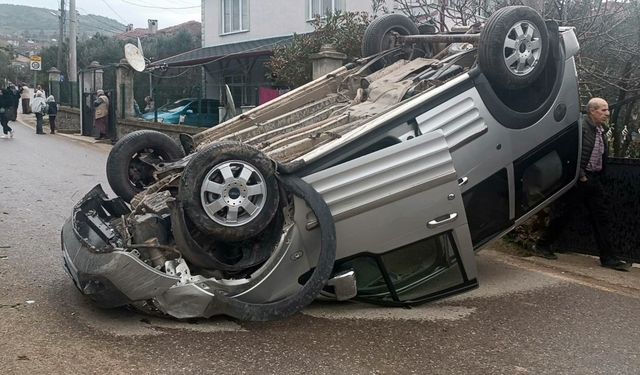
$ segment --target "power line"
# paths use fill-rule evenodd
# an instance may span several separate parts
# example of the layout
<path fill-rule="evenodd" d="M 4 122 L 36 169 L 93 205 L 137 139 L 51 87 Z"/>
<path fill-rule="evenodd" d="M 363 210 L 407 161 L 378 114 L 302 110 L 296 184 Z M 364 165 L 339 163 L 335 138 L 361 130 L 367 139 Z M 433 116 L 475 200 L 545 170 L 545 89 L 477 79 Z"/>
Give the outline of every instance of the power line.
<path fill-rule="evenodd" d="M 91 14 L 88 14 L 84 16 L 87 17 L 91 18 L 91 21 L 96 22 L 103 26 L 101 30 L 108 31 L 115 33 L 120 33 L 124 32 L 124 30 L 119 28 L 104 21 Z M 78 20 L 85 25 L 101 29 L 101 28 L 94 24 L 87 24 L 88 21 L 82 22 L 82 19 Z M 109 30 L 104 29 L 105 27 L 109 29 Z"/>
<path fill-rule="evenodd" d="M 107 1 L 103 0 L 101 1 L 115 14 L 126 24 L 130 24 L 130 22 L 126 21 L 123 17 L 110 6 Z"/>
<path fill-rule="evenodd" d="M 114 32 L 120 33 L 124 31 L 117 26 L 109 23 L 102 19 L 105 16 L 100 16 L 93 14 L 90 13 L 86 10 L 82 8 L 77 8 L 77 9 L 82 11 L 87 14 L 81 16 L 85 18 L 89 18 L 93 21 L 97 22 L 108 28 L 113 29 L 114 29 Z M 79 22 L 82 19 L 78 18 Z"/>
<path fill-rule="evenodd" d="M 160 9 L 167 10 L 174 10 L 191 9 L 200 8 L 200 5 L 196 6 L 178 7 L 167 7 L 155 6 L 139 4 L 131 1 L 125 0 L 119 0 L 121 1 L 128 4 L 139 7 L 146 8 Z"/>

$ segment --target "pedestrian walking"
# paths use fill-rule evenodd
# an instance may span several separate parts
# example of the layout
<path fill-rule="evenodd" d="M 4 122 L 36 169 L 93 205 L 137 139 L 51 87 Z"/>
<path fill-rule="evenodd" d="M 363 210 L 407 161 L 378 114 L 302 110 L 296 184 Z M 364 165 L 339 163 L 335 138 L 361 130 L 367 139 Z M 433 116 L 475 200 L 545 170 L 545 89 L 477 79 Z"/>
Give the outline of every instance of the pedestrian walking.
<path fill-rule="evenodd" d="M 95 139 L 98 140 L 103 139 L 107 139 L 108 128 L 109 110 L 109 98 L 105 95 L 103 90 L 96 90 L 97 98 L 94 103 L 95 111 L 95 117 L 94 126 L 98 133 Z"/>
<path fill-rule="evenodd" d="M 10 82 L 7 89 L 7 93 L 9 94 L 10 99 L 10 105 L 8 115 L 8 121 L 17 121 L 17 113 L 20 100 L 20 94 L 18 88 L 14 84 Z"/>
<path fill-rule="evenodd" d="M 53 95 L 50 95 L 47 99 L 46 101 L 47 105 L 47 113 L 49 116 L 50 134 L 55 134 L 56 126 L 56 119 L 58 110 L 58 106 Z"/>
<path fill-rule="evenodd" d="M 45 134 L 43 130 L 43 120 L 44 116 L 47 112 L 47 105 L 44 97 L 44 93 L 40 90 L 36 91 L 34 99 L 31 102 L 31 111 L 35 114 L 36 118 L 36 134 Z"/>
<path fill-rule="evenodd" d="M 614 251 L 611 239 L 609 212 L 606 200 L 606 191 L 602 183 L 604 175 L 608 153 L 607 137 L 605 135 L 608 129 L 606 125 L 609 118 L 609 109 L 608 104 L 603 98 L 592 98 L 587 105 L 587 113 L 584 117 L 582 136 L 582 146 L 579 179 L 575 188 L 570 193 L 570 208 L 560 211 L 557 205 L 552 207 L 549 226 L 537 242 L 536 249 L 545 257 L 550 258 L 553 254 L 551 246 L 561 231 L 567 221 L 564 215 L 570 212 L 575 204 L 581 204 L 585 206 L 589 215 L 587 219 L 591 224 L 599 251 L 601 266 L 622 271 L 630 270 L 631 264 L 618 258 Z"/>
<path fill-rule="evenodd" d="M 27 85 L 23 85 L 20 90 L 20 95 L 22 107 L 22 112 L 23 114 L 27 114 L 31 113 L 30 110 L 30 103 L 31 95 L 29 87 Z"/>
<path fill-rule="evenodd" d="M 13 138 L 13 132 L 12 128 L 8 124 L 8 109 L 11 104 L 11 100 L 10 96 L 6 90 L 0 89 L 0 123 L 2 127 L 3 132 L 2 138 Z"/>

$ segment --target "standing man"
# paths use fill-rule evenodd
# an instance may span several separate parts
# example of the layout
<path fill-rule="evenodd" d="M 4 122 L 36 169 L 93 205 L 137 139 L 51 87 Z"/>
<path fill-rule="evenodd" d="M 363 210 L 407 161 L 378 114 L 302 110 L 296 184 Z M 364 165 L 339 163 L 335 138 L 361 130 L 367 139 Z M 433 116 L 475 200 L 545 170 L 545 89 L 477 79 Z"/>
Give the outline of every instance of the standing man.
<path fill-rule="evenodd" d="M 55 134 L 56 124 L 56 119 L 58 110 L 58 106 L 53 95 L 50 95 L 47 99 L 46 101 L 47 105 L 47 113 L 49 116 L 50 134 Z"/>
<path fill-rule="evenodd" d="M 591 98 L 587 105 L 587 113 L 584 117 L 582 132 L 582 145 L 579 178 L 577 185 L 569 194 L 575 194 L 575 203 L 582 204 L 586 207 L 589 215 L 588 219 L 591 223 L 600 255 L 601 266 L 627 272 L 631 264 L 621 260 L 615 255 L 612 247 L 608 208 L 606 202 L 606 192 L 602 183 L 608 152 L 606 133 L 608 129 L 606 125 L 609 118 L 609 109 L 608 104 L 603 98 Z M 551 245 L 557 237 L 566 222 L 564 215 L 553 214 L 559 207 L 555 204 L 552 208 L 550 225 L 535 246 L 544 257 L 553 259 L 553 253 L 551 249 Z"/>
<path fill-rule="evenodd" d="M 13 83 L 9 83 L 7 90 L 8 95 L 9 93 L 11 103 L 10 104 L 10 109 L 8 117 L 8 121 L 17 121 L 17 113 L 20 99 L 20 95 L 18 89 Z"/>
<path fill-rule="evenodd" d="M 108 127 L 109 105 L 109 98 L 105 95 L 103 90 L 97 90 L 97 98 L 94 103 L 95 111 L 95 117 L 94 126 L 97 130 L 98 134 L 95 139 L 98 140 L 103 139 L 107 139 Z"/>
<path fill-rule="evenodd" d="M 20 90 L 20 94 L 23 114 L 29 114 L 30 112 L 30 102 L 31 96 L 30 91 L 27 85 L 23 84 L 22 88 Z"/>
<path fill-rule="evenodd" d="M 31 111 L 35 114 L 36 118 L 36 134 L 42 135 L 45 134 L 43 130 L 43 120 L 44 116 L 47 112 L 47 104 L 46 104 L 43 91 L 39 90 L 40 91 L 36 91 L 34 98 L 31 102 Z"/>
<path fill-rule="evenodd" d="M 8 119 L 9 110 L 11 103 L 10 95 L 4 90 L 0 88 L 0 125 L 2 126 L 3 134 L 0 138 L 13 138 L 13 132 L 12 128 L 8 126 L 9 117 Z"/>

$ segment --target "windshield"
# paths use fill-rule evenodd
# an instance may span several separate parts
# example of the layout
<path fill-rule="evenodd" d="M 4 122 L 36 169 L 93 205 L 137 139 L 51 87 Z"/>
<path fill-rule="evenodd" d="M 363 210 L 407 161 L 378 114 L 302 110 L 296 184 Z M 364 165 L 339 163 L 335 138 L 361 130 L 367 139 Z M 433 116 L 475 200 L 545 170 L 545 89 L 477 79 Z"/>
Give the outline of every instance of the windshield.
<path fill-rule="evenodd" d="M 184 100 L 179 100 L 173 103 L 168 104 L 164 105 L 158 109 L 158 111 L 169 112 L 177 112 L 183 107 L 191 103 L 191 100 L 183 99 Z"/>

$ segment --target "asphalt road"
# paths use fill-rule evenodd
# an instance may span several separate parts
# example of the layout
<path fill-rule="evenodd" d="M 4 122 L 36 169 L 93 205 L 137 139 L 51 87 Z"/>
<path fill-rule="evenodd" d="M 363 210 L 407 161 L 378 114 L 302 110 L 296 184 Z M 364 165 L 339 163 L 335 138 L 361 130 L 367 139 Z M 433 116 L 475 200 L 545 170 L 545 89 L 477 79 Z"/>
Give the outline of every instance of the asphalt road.
<path fill-rule="evenodd" d="M 546 261 L 533 261 L 490 250 L 478 254 L 481 287 L 473 292 L 413 309 L 389 309 L 357 304 L 314 304 L 288 320 L 264 323 L 247 323 L 224 318 L 181 322 L 142 315 L 125 309 L 99 310 L 80 295 L 63 269 L 60 248 L 60 229 L 75 202 L 97 182 L 106 186 L 104 167 L 110 146 L 86 144 L 57 135 L 37 135 L 25 125 L 15 124 L 16 138 L 0 140 L 0 366 L 2 374 L 144 374 L 148 373 L 239 374 L 389 374 L 637 374 L 640 368 L 640 269 L 624 274 L 595 267 L 593 259 L 581 258 L 585 265 L 572 265 L 562 268 Z M 562 257 L 567 265 L 574 258 Z"/>

